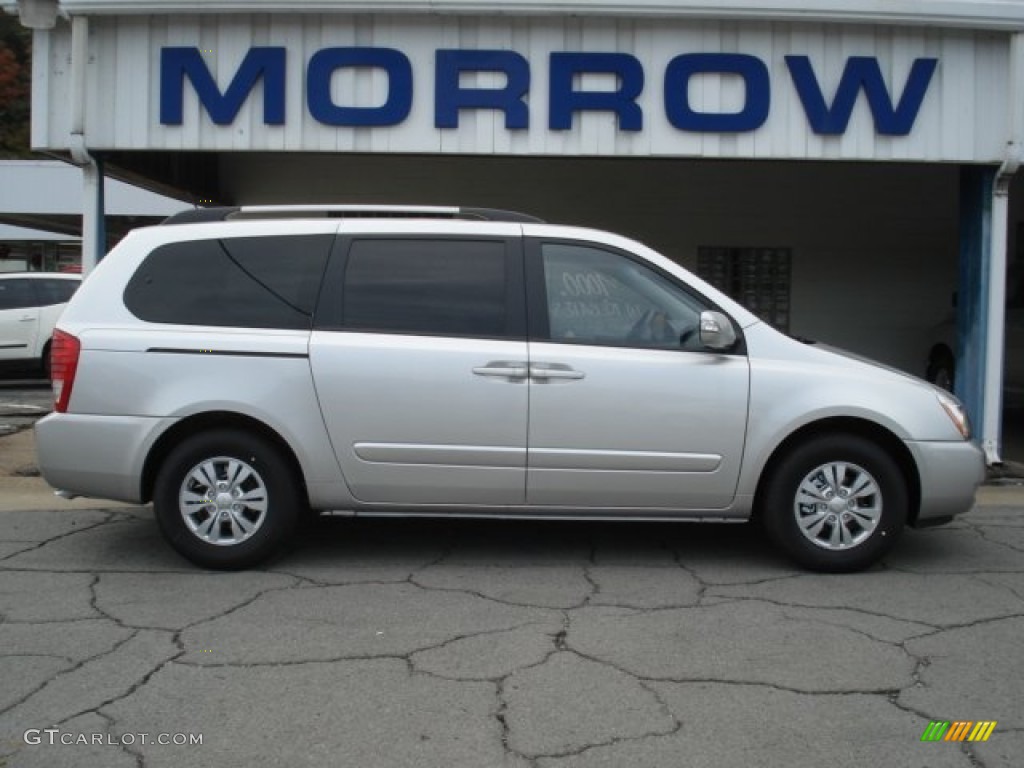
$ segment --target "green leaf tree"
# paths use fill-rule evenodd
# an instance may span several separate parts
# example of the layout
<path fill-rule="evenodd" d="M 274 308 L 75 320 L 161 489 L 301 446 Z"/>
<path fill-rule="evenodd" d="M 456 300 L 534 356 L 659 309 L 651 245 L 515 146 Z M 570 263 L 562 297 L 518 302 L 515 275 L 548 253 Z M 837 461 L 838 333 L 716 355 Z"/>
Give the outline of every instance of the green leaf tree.
<path fill-rule="evenodd" d="M 16 18 L 0 12 L 0 158 L 30 157 L 30 101 L 31 69 L 30 65 L 31 33 L 22 27 Z"/>

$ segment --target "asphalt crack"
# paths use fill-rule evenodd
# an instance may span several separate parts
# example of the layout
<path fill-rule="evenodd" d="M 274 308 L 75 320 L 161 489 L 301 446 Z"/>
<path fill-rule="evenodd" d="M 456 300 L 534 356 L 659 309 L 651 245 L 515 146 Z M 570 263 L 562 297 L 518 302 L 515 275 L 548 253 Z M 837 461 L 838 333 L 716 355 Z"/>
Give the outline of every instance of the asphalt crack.
<path fill-rule="evenodd" d="M 983 523 L 975 523 L 966 518 L 964 521 L 970 530 L 986 542 L 1006 548 L 1017 553 L 1024 554 L 1024 548 L 1015 545 L 989 536 L 986 530 L 990 526 Z M 997 527 L 1019 527 L 1017 526 L 994 526 Z"/>
<path fill-rule="evenodd" d="M 131 747 L 134 745 L 126 744 L 123 739 L 118 739 L 118 743 L 120 750 L 133 759 L 137 768 L 145 768 L 145 755 L 140 751 Z M 105 734 L 109 737 L 118 727 L 116 719 L 112 716 L 96 710 L 95 714 L 107 723 Z"/>
<path fill-rule="evenodd" d="M 116 522 L 117 511 L 107 510 L 105 513 L 105 519 L 92 524 L 86 525 L 51 537 L 38 542 L 31 546 L 23 550 L 0 557 L 0 563 L 4 562 L 10 559 L 39 549 L 49 544 L 77 534 Z M 82 511 L 105 511 L 103 510 L 79 510 Z"/>
<path fill-rule="evenodd" d="M 67 669 L 59 671 L 52 677 L 39 685 L 16 701 L 0 710 L 0 716 L 10 713 L 27 702 L 33 697 L 44 690 L 49 686 L 56 683 L 63 678 L 76 672 L 91 662 L 97 661 L 113 654 L 136 637 L 141 630 L 135 630 L 124 638 L 114 643 L 112 647 L 107 650 L 87 657 L 75 663 Z"/>

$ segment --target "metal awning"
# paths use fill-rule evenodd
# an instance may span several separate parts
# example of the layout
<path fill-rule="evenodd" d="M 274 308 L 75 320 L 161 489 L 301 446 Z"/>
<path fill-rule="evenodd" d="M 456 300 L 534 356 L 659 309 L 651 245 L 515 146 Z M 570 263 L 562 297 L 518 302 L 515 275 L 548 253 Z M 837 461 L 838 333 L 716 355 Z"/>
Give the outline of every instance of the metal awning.
<path fill-rule="evenodd" d="M 79 168 L 65 162 L 41 160 L 0 161 L 0 222 L 11 226 L 43 231 L 66 241 L 80 234 L 82 225 L 83 199 L 81 172 Z M 105 185 L 106 215 L 129 226 L 152 222 L 191 207 L 190 204 L 112 179 L 107 179 Z"/>
<path fill-rule="evenodd" d="M 80 242 L 80 237 L 50 231 L 0 224 L 0 243 L 23 242 Z"/>
<path fill-rule="evenodd" d="M 504 0 L 498 12 L 507 15 L 565 15 L 736 19 L 932 26 L 1001 30 L 1024 30 L 1024 4 L 1017 0 L 888 0 L 667 0 Z M 58 6 L 66 14 L 105 14 L 266 13 L 396 13 L 492 15 L 496 12 L 495 4 L 487 0 L 64 0 L 22 0 L 23 4 Z M 6 0 L 5 5 L 14 6 L 12 0 Z"/>

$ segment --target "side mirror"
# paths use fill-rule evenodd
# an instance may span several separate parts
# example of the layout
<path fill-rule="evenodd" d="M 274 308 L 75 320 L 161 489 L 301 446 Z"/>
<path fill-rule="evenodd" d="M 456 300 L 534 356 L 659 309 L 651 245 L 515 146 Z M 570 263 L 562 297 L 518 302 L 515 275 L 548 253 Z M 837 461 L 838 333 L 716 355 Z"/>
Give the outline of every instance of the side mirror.
<path fill-rule="evenodd" d="M 699 329 L 699 339 L 703 347 L 717 351 L 724 351 L 733 347 L 737 340 L 736 334 L 732 323 L 724 314 L 714 311 L 703 311 L 700 316 Z"/>

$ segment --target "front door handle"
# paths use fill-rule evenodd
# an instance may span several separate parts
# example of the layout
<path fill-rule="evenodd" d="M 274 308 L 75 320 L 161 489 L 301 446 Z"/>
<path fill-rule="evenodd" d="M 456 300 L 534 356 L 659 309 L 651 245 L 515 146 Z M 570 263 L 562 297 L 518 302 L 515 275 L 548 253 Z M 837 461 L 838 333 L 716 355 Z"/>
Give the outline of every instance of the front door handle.
<path fill-rule="evenodd" d="M 473 368 L 472 372 L 476 375 L 480 376 L 506 378 L 513 379 L 524 379 L 528 376 L 529 368 L 525 362 L 511 361 L 492 361 L 483 366 Z"/>
<path fill-rule="evenodd" d="M 530 377 L 534 379 L 545 380 L 553 379 L 572 380 L 579 380 L 585 378 L 584 372 L 576 370 L 564 364 L 534 364 L 530 366 Z"/>
<path fill-rule="evenodd" d="M 19 317 L 19 322 L 31 322 L 35 320 L 35 316 L 31 315 L 27 315 L 20 318 Z"/>

